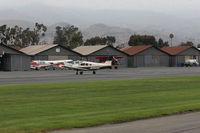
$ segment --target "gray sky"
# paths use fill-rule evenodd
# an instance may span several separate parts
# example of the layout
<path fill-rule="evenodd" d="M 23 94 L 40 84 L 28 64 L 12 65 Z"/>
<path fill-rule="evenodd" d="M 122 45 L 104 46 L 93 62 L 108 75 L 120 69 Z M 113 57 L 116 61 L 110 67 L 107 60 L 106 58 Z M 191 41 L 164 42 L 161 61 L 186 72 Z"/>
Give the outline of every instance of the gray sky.
<path fill-rule="evenodd" d="M 32 3 L 37 3 L 37 2 L 53 6 L 59 6 L 69 8 L 75 8 L 73 7 L 82 8 L 101 9 L 117 9 L 136 10 L 147 10 L 164 12 L 168 12 L 179 11 L 179 12 L 184 11 L 200 11 L 199 7 L 200 5 L 200 0 L 0 0 L 1 4 L 0 5 L 1 8 L 7 8 L 7 9 L 19 6 L 29 5 Z"/>

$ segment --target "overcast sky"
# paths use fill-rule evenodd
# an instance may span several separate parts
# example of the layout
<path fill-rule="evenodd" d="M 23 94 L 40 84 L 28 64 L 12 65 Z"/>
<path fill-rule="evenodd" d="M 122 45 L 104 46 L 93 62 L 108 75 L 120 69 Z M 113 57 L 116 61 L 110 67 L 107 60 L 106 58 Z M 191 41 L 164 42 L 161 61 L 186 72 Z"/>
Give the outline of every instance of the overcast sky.
<path fill-rule="evenodd" d="M 36 3 L 40 4 L 41 3 L 53 6 L 60 6 L 68 8 L 72 8 L 77 7 L 75 8 L 104 9 L 117 9 L 136 10 L 147 10 L 164 12 L 173 11 L 180 11 L 178 12 L 185 11 L 199 11 L 200 1 L 200 0 L 0 0 L 1 4 L 0 3 L 0 8 L 7 9 L 20 6 L 29 5 L 32 3 Z"/>

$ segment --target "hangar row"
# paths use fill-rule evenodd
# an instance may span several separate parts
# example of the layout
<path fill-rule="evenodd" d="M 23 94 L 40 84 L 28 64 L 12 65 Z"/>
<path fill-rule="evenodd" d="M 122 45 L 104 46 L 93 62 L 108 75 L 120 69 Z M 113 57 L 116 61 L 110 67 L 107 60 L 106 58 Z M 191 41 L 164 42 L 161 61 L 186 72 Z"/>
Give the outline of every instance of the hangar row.
<path fill-rule="evenodd" d="M 128 58 L 128 67 L 149 67 L 158 66 L 156 67 L 163 66 L 174 67 L 179 66 L 183 66 L 183 65 L 187 59 L 196 59 L 199 63 L 200 61 L 200 52 L 197 48 L 190 46 L 178 46 L 168 47 L 164 47 L 160 49 L 152 46 L 129 46 L 131 47 L 126 47 L 121 49 L 121 50 L 129 55 Z"/>
<path fill-rule="evenodd" d="M 197 48 L 189 46 L 184 46 L 164 47 L 160 49 L 152 46 L 131 46 L 120 49 L 115 48 L 111 46 L 106 45 L 88 46 L 81 46 L 76 48 L 72 50 L 67 48 L 60 45 L 39 45 L 29 46 L 25 48 L 18 50 L 2 44 L 0 44 L 0 70 L 7 71 L 26 71 L 30 69 L 30 64 L 31 60 L 64 60 L 68 59 L 77 60 L 87 60 L 89 61 L 100 62 L 102 58 L 100 57 L 119 57 L 120 66 L 123 67 L 163 67 L 161 66 L 170 67 L 179 66 L 184 63 L 186 59 L 196 59 L 200 63 L 200 52 Z"/>

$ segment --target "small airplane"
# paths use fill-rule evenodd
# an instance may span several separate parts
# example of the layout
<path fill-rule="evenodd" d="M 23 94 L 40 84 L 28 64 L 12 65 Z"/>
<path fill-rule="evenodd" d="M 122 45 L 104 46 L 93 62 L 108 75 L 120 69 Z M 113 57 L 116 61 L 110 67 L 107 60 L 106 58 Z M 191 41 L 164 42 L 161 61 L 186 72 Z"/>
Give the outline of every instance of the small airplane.
<path fill-rule="evenodd" d="M 112 67 L 112 61 L 107 61 L 103 63 L 99 63 L 86 61 L 74 61 L 71 65 L 65 66 L 68 67 L 70 69 L 76 70 L 76 75 L 78 75 L 80 71 L 80 75 L 84 74 L 83 73 L 83 71 L 93 71 L 93 74 L 96 74 L 96 70 L 110 68 Z"/>
<path fill-rule="evenodd" d="M 59 68 L 63 69 L 67 66 L 69 65 L 70 67 L 73 61 L 71 60 L 51 60 L 53 61 L 45 60 L 32 60 L 34 61 L 30 62 L 30 68 L 36 70 L 44 69 L 47 70 L 51 68 L 54 70 L 57 68 Z"/>

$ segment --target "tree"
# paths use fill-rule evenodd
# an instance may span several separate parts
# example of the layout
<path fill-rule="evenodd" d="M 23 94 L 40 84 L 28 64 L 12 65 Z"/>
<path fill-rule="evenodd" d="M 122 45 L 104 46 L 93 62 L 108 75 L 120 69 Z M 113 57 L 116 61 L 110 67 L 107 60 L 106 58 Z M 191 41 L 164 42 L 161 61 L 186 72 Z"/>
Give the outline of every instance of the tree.
<path fill-rule="evenodd" d="M 169 46 L 168 42 L 164 42 L 162 38 L 160 38 L 159 37 L 158 42 L 155 37 L 151 35 L 137 35 L 135 34 L 131 36 L 128 43 L 130 45 L 128 46 L 133 46 L 146 45 L 150 45 L 160 48 L 165 46 Z"/>
<path fill-rule="evenodd" d="M 56 36 L 54 38 L 54 44 L 59 44 L 64 46 L 66 41 L 66 37 L 65 39 L 63 29 L 59 26 L 57 26 L 56 29 Z"/>
<path fill-rule="evenodd" d="M 83 38 L 82 34 L 77 27 L 76 27 L 72 25 L 72 26 L 61 27 L 59 26 L 56 27 L 56 36 L 54 38 L 54 44 L 59 44 L 68 48 L 72 48 L 70 49 L 74 48 L 83 44 Z"/>
<path fill-rule="evenodd" d="M 168 42 L 164 42 L 162 38 L 159 38 L 159 39 L 157 43 L 157 47 L 160 48 L 167 46 L 169 46 Z"/>
<path fill-rule="evenodd" d="M 35 27 L 33 31 L 35 32 L 31 34 L 32 36 L 33 41 L 33 45 L 38 45 L 40 41 L 41 38 L 45 36 L 45 32 L 47 31 L 47 27 L 45 25 L 37 23 L 35 23 Z"/>
<path fill-rule="evenodd" d="M 37 44 L 39 43 L 39 40 L 37 39 L 39 39 L 37 35 L 36 35 L 34 31 L 32 31 L 28 28 L 22 31 L 22 36 L 21 37 L 23 46 L 27 46 Z"/>
<path fill-rule="evenodd" d="M 0 27 L 0 42 L 5 43 L 3 44 L 7 44 L 7 39 L 8 41 L 9 37 L 7 34 L 7 25 L 3 25 L 1 26 Z"/>
<path fill-rule="evenodd" d="M 47 27 L 42 24 L 35 23 L 35 27 L 32 31 L 30 28 L 28 28 L 24 30 L 23 28 L 16 25 L 16 26 L 11 28 L 6 26 L 7 25 L 0 26 L 0 38 L 2 43 L 9 45 L 17 45 L 21 47 L 24 47 L 30 45 L 35 45 L 39 44 L 40 40 L 40 38 L 44 36 L 46 31 L 47 31 Z"/>
<path fill-rule="evenodd" d="M 154 36 L 148 35 L 138 35 L 134 34 L 136 35 L 132 35 L 129 40 L 128 44 L 130 45 L 128 46 L 132 46 L 145 45 L 152 45 L 156 46 L 157 44 L 156 38 Z"/>
<path fill-rule="evenodd" d="M 107 46 L 108 45 L 114 46 L 112 45 L 116 42 L 116 38 L 113 36 L 108 36 L 106 38 L 107 42 Z"/>
<path fill-rule="evenodd" d="M 84 44 L 85 45 L 109 45 L 113 46 L 113 45 L 116 41 L 115 37 L 113 36 L 101 37 L 97 36 L 86 40 Z"/>
<path fill-rule="evenodd" d="M 182 46 L 194 46 L 194 43 L 190 41 L 186 41 L 188 42 L 183 42 L 179 45 Z"/>
<path fill-rule="evenodd" d="M 76 47 L 81 45 L 82 43 L 83 45 L 83 37 L 81 32 L 77 32 L 77 34 L 73 34 L 75 35 L 71 38 L 70 45 L 70 47 L 71 49 L 76 48 Z"/>
<path fill-rule="evenodd" d="M 96 37 L 92 37 L 92 38 L 86 40 L 84 44 L 84 45 L 88 45 L 86 46 L 91 45 L 93 45 L 91 46 L 96 45 L 104 45 L 105 44 L 105 40 L 104 40 L 101 38 L 97 36 Z"/>

